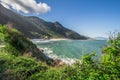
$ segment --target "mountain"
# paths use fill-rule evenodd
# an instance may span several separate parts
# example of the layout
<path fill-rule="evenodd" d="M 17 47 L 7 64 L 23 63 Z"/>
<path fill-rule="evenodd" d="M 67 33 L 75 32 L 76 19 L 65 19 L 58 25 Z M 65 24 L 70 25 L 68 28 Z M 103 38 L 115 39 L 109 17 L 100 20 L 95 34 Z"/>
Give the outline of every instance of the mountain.
<path fill-rule="evenodd" d="M 93 39 L 100 40 L 108 40 L 108 38 L 102 37 L 96 37 Z"/>
<path fill-rule="evenodd" d="M 46 39 L 51 38 L 62 38 L 77 39 L 88 39 L 88 37 L 86 37 L 77 33 L 76 32 L 66 28 L 61 24 L 58 22 L 52 23 L 54 22 L 48 22 L 44 20 L 34 16 L 23 16 L 12 11 L 8 9 L 7 9 L 0 4 L 0 24 L 9 24 L 7 23 L 13 24 L 11 25 L 22 33 L 27 37 L 32 38 L 48 38 Z"/>

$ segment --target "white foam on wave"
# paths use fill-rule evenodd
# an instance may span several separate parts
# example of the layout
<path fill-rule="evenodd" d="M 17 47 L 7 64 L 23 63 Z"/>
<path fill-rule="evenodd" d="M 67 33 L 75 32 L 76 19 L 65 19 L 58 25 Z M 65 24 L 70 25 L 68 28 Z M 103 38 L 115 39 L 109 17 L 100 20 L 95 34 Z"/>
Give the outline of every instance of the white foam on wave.
<path fill-rule="evenodd" d="M 55 59 L 53 60 L 58 59 L 59 59 L 63 62 L 69 65 L 71 65 L 77 61 L 79 59 L 71 58 L 62 58 L 59 56 L 58 56 L 55 54 L 54 53 L 51 49 L 47 48 L 39 48 L 44 51 L 43 52 L 43 53 L 50 58 Z"/>
<path fill-rule="evenodd" d="M 75 58 L 61 57 L 57 55 L 49 48 L 40 48 L 40 50 L 42 50 L 44 54 L 50 58 L 54 59 L 52 60 L 59 59 L 63 62 L 69 65 L 71 65 L 77 61 L 79 60 Z M 41 39 L 31 39 L 32 42 L 37 43 L 45 43 L 53 41 L 57 41 L 64 40 L 69 40 L 67 39 L 53 39 L 49 40 Z"/>

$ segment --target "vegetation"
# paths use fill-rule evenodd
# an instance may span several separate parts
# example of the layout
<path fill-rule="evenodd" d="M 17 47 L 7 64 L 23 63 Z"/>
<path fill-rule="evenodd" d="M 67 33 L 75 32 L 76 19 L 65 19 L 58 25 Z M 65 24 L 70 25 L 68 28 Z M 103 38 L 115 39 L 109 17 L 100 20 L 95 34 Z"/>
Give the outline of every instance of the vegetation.
<path fill-rule="evenodd" d="M 19 32 L 14 29 L 8 29 L 4 26 L 1 25 L 0 28 L 0 41 L 6 45 L 6 47 L 0 49 L 0 80 L 120 80 L 120 36 L 119 32 L 116 36 L 110 37 L 109 43 L 110 44 L 103 49 L 103 54 L 101 57 L 101 61 L 96 61 L 92 58 L 96 55 L 94 53 L 83 56 L 80 60 L 81 60 L 70 66 L 54 67 L 46 65 L 43 61 L 39 61 L 32 56 L 33 57 L 29 57 L 29 55 L 20 55 L 23 54 L 23 51 L 27 53 L 30 51 L 35 54 L 36 54 L 36 52 L 32 51 L 31 47 L 28 44 L 28 43 L 35 47 L 28 39 L 21 37 L 22 36 Z M 20 45 L 23 43 L 24 43 L 24 45 Z M 34 49 L 32 50 L 37 49 L 32 47 Z M 10 32 L 8 31 L 10 30 Z M 19 39 L 18 37 L 19 35 Z"/>
<path fill-rule="evenodd" d="M 40 51 L 35 44 L 34 44 L 27 38 L 22 35 L 23 34 L 18 31 L 19 30 L 14 29 L 9 25 L 6 26 L 8 27 L 0 25 L 0 41 L 4 43 L 5 47 L 4 46 L 4 51 L 9 52 L 11 54 L 15 55 L 16 56 L 20 56 L 26 54 L 30 56 L 30 57 L 34 57 L 40 60 L 45 61 L 49 60 L 49 58 L 43 54 L 42 55 L 42 51 L 41 53 Z"/>

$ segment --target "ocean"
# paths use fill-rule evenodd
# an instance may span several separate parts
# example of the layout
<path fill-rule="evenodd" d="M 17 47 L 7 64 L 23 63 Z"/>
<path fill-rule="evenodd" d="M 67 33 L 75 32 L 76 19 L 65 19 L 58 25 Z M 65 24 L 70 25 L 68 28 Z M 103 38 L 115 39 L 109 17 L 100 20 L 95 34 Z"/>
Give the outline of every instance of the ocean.
<path fill-rule="evenodd" d="M 40 48 L 44 49 L 44 53 L 46 53 L 52 56 L 54 56 L 54 55 L 61 58 L 65 58 L 80 59 L 83 55 L 88 54 L 92 54 L 90 53 L 94 52 L 96 53 L 96 57 L 100 57 L 100 56 L 102 53 L 102 48 L 104 48 L 107 44 L 107 40 L 68 40 L 52 41 L 44 41 L 34 40 L 32 41 L 36 44 L 38 48 Z"/>

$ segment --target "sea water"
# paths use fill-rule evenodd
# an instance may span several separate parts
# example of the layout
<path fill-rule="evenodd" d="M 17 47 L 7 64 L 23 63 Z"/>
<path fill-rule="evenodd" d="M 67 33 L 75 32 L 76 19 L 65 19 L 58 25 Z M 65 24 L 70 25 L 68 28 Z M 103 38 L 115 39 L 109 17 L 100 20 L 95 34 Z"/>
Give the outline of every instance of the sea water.
<path fill-rule="evenodd" d="M 32 41 L 38 46 L 36 47 L 44 49 L 44 53 L 50 54 L 48 55 L 50 56 L 54 56 L 53 58 L 56 56 L 62 58 L 63 58 L 70 59 L 68 58 L 75 59 L 80 59 L 83 55 L 88 54 L 92 54 L 90 53 L 94 52 L 96 53 L 96 57 L 100 57 L 100 56 L 102 53 L 102 48 L 103 48 L 107 45 L 107 41 L 105 40 L 61 40 L 59 41 L 44 41 L 46 42 L 42 41 Z"/>

